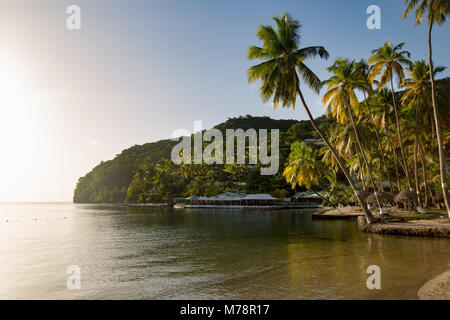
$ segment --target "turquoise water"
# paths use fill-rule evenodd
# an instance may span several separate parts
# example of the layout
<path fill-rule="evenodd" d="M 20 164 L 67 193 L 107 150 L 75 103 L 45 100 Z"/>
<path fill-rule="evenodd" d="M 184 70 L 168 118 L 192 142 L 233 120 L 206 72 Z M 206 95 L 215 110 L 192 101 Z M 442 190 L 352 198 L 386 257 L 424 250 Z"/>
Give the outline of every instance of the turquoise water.
<path fill-rule="evenodd" d="M 415 299 L 417 290 L 424 282 L 447 269 L 450 262 L 450 240 L 388 236 L 360 233 L 355 221 L 312 220 L 310 212 L 300 210 L 251 212 L 207 210 L 189 211 L 185 210 L 101 205 L 47 204 L 0 204 L 0 299 L 275 299 Z M 381 290 L 369 290 L 366 286 L 366 270 L 369 265 L 378 265 L 381 269 Z M 66 283 L 68 277 L 66 271 L 69 265 L 79 266 L 81 273 L 81 289 L 68 290 Z"/>

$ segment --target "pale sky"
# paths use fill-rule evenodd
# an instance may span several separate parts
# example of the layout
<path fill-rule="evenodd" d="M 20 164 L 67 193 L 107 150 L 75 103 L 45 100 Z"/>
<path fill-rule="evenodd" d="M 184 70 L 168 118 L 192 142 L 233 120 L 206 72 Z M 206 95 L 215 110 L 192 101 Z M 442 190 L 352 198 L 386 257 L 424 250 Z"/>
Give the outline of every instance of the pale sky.
<path fill-rule="evenodd" d="M 414 27 L 411 20 L 401 20 L 403 0 L 370 1 L 339 1 L 331 0 L 299 1 L 187 1 L 39 0 L 0 0 L 0 201 L 71 201 L 76 181 L 101 161 L 111 159 L 125 148 L 169 137 L 176 128 L 185 128 L 192 131 L 194 120 L 202 120 L 206 129 L 231 117 L 249 114 L 256 116 L 264 115 L 279 119 L 305 119 L 306 115 L 300 106 L 296 110 L 276 109 L 261 103 L 257 86 L 247 84 L 246 72 L 251 63 L 246 60 L 247 46 L 260 44 L 255 34 L 259 25 L 272 23 L 271 17 L 286 11 L 303 23 L 303 46 L 324 45 L 331 55 L 329 61 L 310 61 L 309 66 L 324 80 L 327 76 L 325 69 L 338 56 L 368 59 L 370 51 L 389 39 L 397 43 L 404 40 L 414 59 L 427 58 L 426 31 L 424 27 Z M 433 32 L 435 64 L 449 66 L 449 23 Z M 366 8 L 372 4 L 380 5 L 382 12 L 382 30 L 368 30 L 366 26 Z M 81 31 L 71 31 L 66 28 L 66 7 L 76 3 L 81 9 Z M 307 100 L 316 117 L 324 112 L 319 96 L 305 89 Z M 448 70 L 441 76 L 450 76 Z"/>

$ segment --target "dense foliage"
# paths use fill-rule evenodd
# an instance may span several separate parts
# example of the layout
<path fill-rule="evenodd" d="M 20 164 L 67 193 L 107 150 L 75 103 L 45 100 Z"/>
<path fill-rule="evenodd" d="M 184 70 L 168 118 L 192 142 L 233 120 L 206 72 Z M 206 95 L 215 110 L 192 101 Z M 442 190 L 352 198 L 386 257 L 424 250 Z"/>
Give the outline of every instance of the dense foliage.
<path fill-rule="evenodd" d="M 260 192 L 269 192 L 279 189 L 290 189 L 281 175 L 282 167 L 279 174 L 272 177 L 260 176 L 259 167 L 245 166 L 209 166 L 201 165 L 184 166 L 175 166 L 166 160 L 170 159 L 171 150 L 177 142 L 169 140 L 163 140 L 142 145 L 137 145 L 123 151 L 111 160 L 102 162 L 91 171 L 79 180 L 74 193 L 74 203 L 120 203 L 125 201 L 132 202 L 158 202 L 170 197 L 184 196 L 186 194 L 213 195 L 223 191 L 237 188 L 251 193 Z M 291 142 L 300 139 L 317 137 L 312 128 L 307 121 L 287 120 L 275 120 L 268 117 L 253 117 L 248 115 L 235 118 L 231 118 L 215 127 L 223 132 L 227 129 L 280 129 L 280 167 L 288 155 Z M 170 175 L 178 176 L 183 187 L 171 186 L 167 180 Z M 322 117 L 317 120 L 327 128 L 332 120 Z M 167 179 L 163 179 L 160 171 L 165 171 Z M 165 181 L 162 185 L 158 180 Z"/>
<path fill-rule="evenodd" d="M 273 176 L 260 176 L 259 166 L 219 165 L 187 165 L 175 166 L 169 161 L 172 148 L 177 142 L 165 140 L 134 146 L 123 151 L 111 160 L 102 162 L 86 175 L 80 178 L 74 193 L 74 202 L 83 203 L 161 202 L 173 197 L 180 197 L 192 195 L 212 196 L 224 191 L 241 191 L 249 193 L 267 192 L 279 196 L 292 194 L 293 190 L 282 176 L 284 164 L 288 161 L 291 145 L 295 142 L 319 138 L 310 121 L 284 120 L 276 120 L 266 117 L 253 117 L 248 115 L 244 117 L 231 118 L 215 127 L 222 131 L 226 129 L 272 128 L 280 130 L 280 169 L 278 174 Z M 358 164 L 351 127 L 344 129 L 345 125 L 338 123 L 332 118 L 321 116 L 315 120 L 351 166 L 351 170 L 361 182 L 365 176 Z M 446 136 L 446 143 L 449 144 L 450 118 L 450 78 L 438 80 L 438 100 L 442 109 L 442 122 Z M 358 127 L 366 146 L 374 151 L 370 160 L 378 166 L 374 175 L 387 179 L 380 164 L 375 158 L 379 154 L 373 134 L 373 129 L 360 122 Z M 431 160 L 436 157 L 436 145 L 431 141 L 427 141 L 423 147 L 428 151 L 424 158 L 427 162 L 428 183 L 437 185 L 435 189 L 439 191 L 438 168 Z M 389 99 L 383 99 L 382 93 L 370 99 L 377 100 L 374 110 L 376 123 L 382 125 L 388 116 L 392 117 L 392 109 L 387 115 L 380 101 L 389 103 Z M 395 183 L 406 184 L 405 177 L 401 172 L 397 180 L 395 165 L 391 157 L 387 156 L 389 172 Z M 340 186 L 341 196 L 352 195 L 343 185 L 344 179 L 336 168 L 337 176 L 335 184 Z M 429 107 L 428 114 L 421 115 L 422 126 L 428 127 L 427 132 L 433 132 Z M 326 179 L 315 188 L 322 190 L 331 183 Z M 324 156 L 330 165 L 334 162 L 324 149 Z M 398 91 L 396 100 L 400 101 L 403 93 Z M 405 115 L 410 111 L 406 107 L 400 112 Z M 386 151 L 389 151 L 389 146 L 385 144 Z M 364 188 L 368 185 L 364 180 Z M 297 186 L 297 190 L 305 189 Z M 316 150 L 320 147 L 313 145 Z"/>

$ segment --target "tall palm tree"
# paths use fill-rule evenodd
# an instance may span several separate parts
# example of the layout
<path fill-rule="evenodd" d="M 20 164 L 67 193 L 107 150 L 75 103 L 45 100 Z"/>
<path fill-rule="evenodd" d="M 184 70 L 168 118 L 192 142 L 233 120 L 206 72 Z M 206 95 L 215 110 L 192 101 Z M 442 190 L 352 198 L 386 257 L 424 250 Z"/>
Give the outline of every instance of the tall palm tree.
<path fill-rule="evenodd" d="M 410 11 L 417 7 L 415 11 L 415 24 L 417 25 L 421 23 L 425 14 L 428 21 L 428 52 L 429 74 L 431 82 L 431 93 L 434 116 L 436 133 L 438 144 L 441 181 L 445 203 L 449 217 L 450 217 L 450 200 L 448 196 L 448 187 L 446 181 L 446 157 L 444 151 L 440 124 L 438 107 L 436 103 L 435 80 L 434 82 L 432 51 L 432 29 L 435 24 L 441 26 L 450 15 L 450 4 L 448 0 L 405 0 L 406 8 L 401 18 L 406 18 Z"/>
<path fill-rule="evenodd" d="M 382 207 L 378 197 L 371 169 L 367 160 L 365 152 L 362 146 L 360 137 L 353 118 L 354 110 L 358 107 L 359 102 L 355 92 L 356 89 L 368 90 L 369 85 L 359 77 L 359 70 L 355 61 L 350 61 L 347 59 L 338 58 L 332 66 L 326 69 L 333 75 L 328 80 L 323 81 L 323 83 L 328 85 L 327 91 L 323 97 L 322 103 L 327 106 L 327 115 L 331 112 L 340 123 L 346 123 L 349 118 L 356 138 L 357 144 L 365 165 L 367 168 L 370 181 L 375 194 L 378 205 L 381 211 Z"/>
<path fill-rule="evenodd" d="M 253 66 L 248 71 L 248 78 L 250 83 L 261 79 L 262 83 L 260 90 L 263 101 L 266 102 L 272 99 L 275 108 L 281 105 L 285 107 L 295 107 L 296 101 L 298 95 L 313 127 L 333 154 L 362 206 L 369 224 L 375 222 L 375 218 L 368 209 L 364 200 L 358 195 L 357 190 L 344 163 L 325 135 L 316 124 L 306 102 L 300 87 L 300 78 L 314 91 L 318 94 L 322 85 L 320 80 L 304 63 L 306 59 L 315 57 L 328 58 L 329 54 L 322 46 L 299 48 L 301 26 L 298 20 L 293 19 L 286 13 L 281 16 L 277 16 L 273 18 L 277 26 L 277 31 L 271 25 L 261 26 L 257 32 L 258 38 L 263 41 L 263 47 L 251 46 L 248 50 L 248 60 L 263 60 L 263 62 Z"/>
<path fill-rule="evenodd" d="M 426 114 L 419 111 L 421 104 L 429 98 L 431 92 L 430 84 L 429 67 L 424 59 L 418 61 L 414 62 L 413 66 L 407 69 L 409 73 L 410 78 L 404 80 L 401 85 L 407 89 L 401 99 L 403 104 L 408 105 L 413 108 L 415 108 L 414 143 L 414 172 L 416 179 L 416 185 L 417 199 L 420 206 L 421 204 L 421 200 L 419 194 L 419 186 L 417 169 L 419 140 L 419 114 Z M 435 67 L 433 73 L 435 74 L 444 71 L 446 67 Z"/>
<path fill-rule="evenodd" d="M 365 83 L 365 89 L 362 90 L 364 97 L 364 103 L 366 107 L 369 114 L 371 124 L 373 126 L 378 145 L 378 148 L 380 153 L 383 166 L 389 185 L 390 189 L 392 193 L 394 192 L 393 187 L 391 180 L 389 171 L 387 166 L 386 159 L 382 145 L 380 135 L 374 121 L 374 117 L 371 106 L 368 99 L 373 93 L 373 89 L 370 83 L 368 75 L 370 68 L 366 61 L 362 59 L 357 62 L 357 67 L 359 79 Z"/>
<path fill-rule="evenodd" d="M 391 152 L 393 162 L 396 174 L 397 188 L 400 192 L 401 188 L 400 179 L 400 174 L 398 169 L 397 152 L 397 145 L 393 137 L 390 127 L 391 123 L 395 122 L 393 112 L 394 108 L 392 104 L 391 93 L 387 88 L 383 88 L 381 91 L 376 93 L 371 99 L 370 105 L 372 106 L 372 111 L 374 114 L 374 123 L 383 133 L 384 139 L 385 150 Z"/>
<path fill-rule="evenodd" d="M 405 155 L 400 124 L 399 114 L 396 103 L 393 81 L 396 75 L 399 84 L 404 78 L 403 66 L 411 66 L 410 58 L 410 52 L 402 50 L 404 46 L 404 42 L 393 47 L 390 42 L 386 42 L 383 46 L 372 51 L 372 54 L 368 62 L 369 64 L 373 64 L 369 72 L 369 78 L 372 83 L 378 75 L 381 75 L 378 83 L 379 91 L 381 91 L 389 82 L 391 89 L 398 136 L 402 160 L 406 175 L 409 189 L 413 190 Z"/>

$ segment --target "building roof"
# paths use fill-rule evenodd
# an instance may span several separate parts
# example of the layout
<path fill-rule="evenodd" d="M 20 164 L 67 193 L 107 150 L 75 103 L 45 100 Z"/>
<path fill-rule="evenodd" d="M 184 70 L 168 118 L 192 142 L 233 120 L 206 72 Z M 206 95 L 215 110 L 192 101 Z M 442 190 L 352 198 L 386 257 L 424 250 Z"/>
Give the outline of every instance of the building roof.
<path fill-rule="evenodd" d="M 215 197 L 221 197 L 238 198 L 243 198 L 247 195 L 245 193 L 233 192 L 225 192 Z"/>
<path fill-rule="evenodd" d="M 223 195 L 220 195 L 216 196 L 208 199 L 215 201 L 230 201 L 242 199 L 238 197 L 231 197 Z"/>
<path fill-rule="evenodd" d="M 318 195 L 313 192 L 309 191 L 304 191 L 306 192 L 299 192 L 295 194 L 292 198 L 298 199 L 299 198 L 321 198 Z M 321 194 L 323 193 L 318 192 Z"/>
<path fill-rule="evenodd" d="M 273 197 L 269 194 L 250 194 L 243 198 L 243 200 L 278 200 L 280 199 L 276 198 Z"/>
<path fill-rule="evenodd" d="M 279 200 L 278 198 L 274 198 L 269 194 L 250 194 L 248 195 L 244 193 L 235 192 L 226 192 L 216 196 L 208 198 L 209 197 L 201 197 L 193 195 L 185 199 L 188 200 L 213 201 L 226 201 L 247 200 Z"/>

